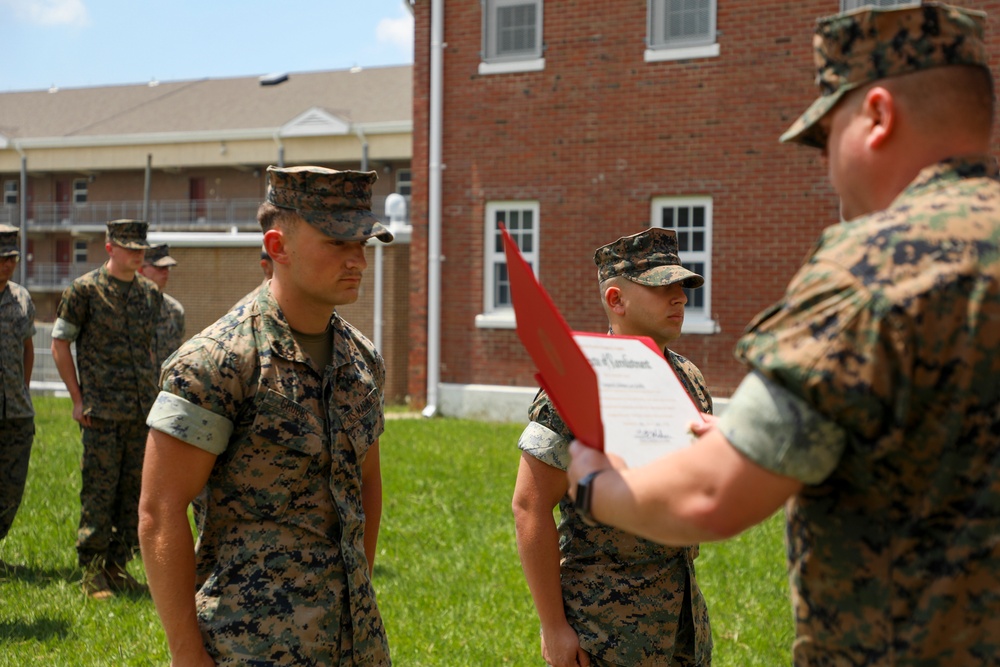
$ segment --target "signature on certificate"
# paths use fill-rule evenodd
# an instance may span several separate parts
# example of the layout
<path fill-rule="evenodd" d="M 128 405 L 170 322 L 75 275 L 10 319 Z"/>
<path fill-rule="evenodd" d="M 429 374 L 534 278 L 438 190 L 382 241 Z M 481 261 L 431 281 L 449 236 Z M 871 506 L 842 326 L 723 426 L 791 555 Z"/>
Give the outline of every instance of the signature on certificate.
<path fill-rule="evenodd" d="M 635 437 L 637 440 L 648 441 L 670 441 L 672 437 L 659 428 L 640 428 L 635 431 Z"/>

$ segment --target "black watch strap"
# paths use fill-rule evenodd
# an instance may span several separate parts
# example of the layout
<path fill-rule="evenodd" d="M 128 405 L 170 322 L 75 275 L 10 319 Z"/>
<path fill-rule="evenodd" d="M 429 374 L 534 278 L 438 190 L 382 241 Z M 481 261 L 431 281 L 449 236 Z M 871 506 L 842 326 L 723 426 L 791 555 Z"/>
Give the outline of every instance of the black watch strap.
<path fill-rule="evenodd" d="M 591 512 L 591 508 L 593 492 L 593 482 L 596 477 L 607 469 L 602 469 L 591 472 L 585 476 L 578 482 L 574 504 L 574 507 L 584 522 L 592 526 L 598 525 Z"/>

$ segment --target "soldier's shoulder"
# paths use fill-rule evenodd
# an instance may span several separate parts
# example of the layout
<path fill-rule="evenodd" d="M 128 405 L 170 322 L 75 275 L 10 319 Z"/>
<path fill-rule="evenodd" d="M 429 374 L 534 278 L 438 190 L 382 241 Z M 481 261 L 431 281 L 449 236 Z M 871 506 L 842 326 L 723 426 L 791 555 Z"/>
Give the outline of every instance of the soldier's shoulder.
<path fill-rule="evenodd" d="M 183 305 L 175 298 L 169 294 L 163 293 L 164 302 L 171 311 L 183 314 L 184 310 Z"/>

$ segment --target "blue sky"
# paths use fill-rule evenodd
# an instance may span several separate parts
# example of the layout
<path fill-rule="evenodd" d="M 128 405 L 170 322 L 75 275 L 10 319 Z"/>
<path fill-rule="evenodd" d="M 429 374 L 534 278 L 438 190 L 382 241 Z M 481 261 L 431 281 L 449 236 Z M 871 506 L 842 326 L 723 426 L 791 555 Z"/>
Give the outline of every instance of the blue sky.
<path fill-rule="evenodd" d="M 403 0 L 314 0 L 300 4 L 292 0 L 15 0 L 0 0 L 0 19 L 6 63 L 0 70 L 0 92 L 137 83 L 259 75 L 278 72 L 293 72 L 413 64 L 413 20 Z"/>

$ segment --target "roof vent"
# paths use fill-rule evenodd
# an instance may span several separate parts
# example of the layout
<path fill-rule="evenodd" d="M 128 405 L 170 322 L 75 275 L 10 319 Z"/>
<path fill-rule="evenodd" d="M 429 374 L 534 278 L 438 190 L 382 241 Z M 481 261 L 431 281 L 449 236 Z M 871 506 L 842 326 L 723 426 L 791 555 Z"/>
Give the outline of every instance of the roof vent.
<path fill-rule="evenodd" d="M 288 80 L 289 76 L 287 73 L 275 73 L 262 76 L 258 78 L 260 86 L 273 86 L 278 85 Z"/>

